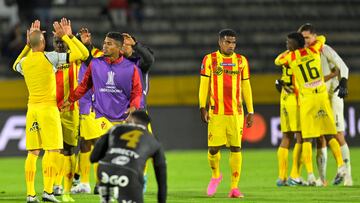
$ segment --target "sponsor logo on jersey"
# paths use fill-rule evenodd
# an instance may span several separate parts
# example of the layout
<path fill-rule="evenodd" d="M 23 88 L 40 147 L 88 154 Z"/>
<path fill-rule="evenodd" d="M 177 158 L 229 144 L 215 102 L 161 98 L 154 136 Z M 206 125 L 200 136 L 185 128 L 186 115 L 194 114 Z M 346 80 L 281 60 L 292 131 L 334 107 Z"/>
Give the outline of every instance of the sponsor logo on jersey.
<path fill-rule="evenodd" d="M 126 156 L 118 156 L 114 158 L 111 160 L 111 164 L 112 163 L 116 165 L 120 165 L 122 166 L 127 164 L 128 162 L 129 164 L 130 158 Z"/>
<path fill-rule="evenodd" d="M 132 158 L 137 159 L 140 157 L 139 154 L 138 154 L 134 151 L 122 148 L 111 148 L 109 152 L 111 154 L 119 154 L 127 156 Z"/>
<path fill-rule="evenodd" d="M 220 63 L 221 66 L 235 66 L 237 64 L 231 63 Z"/>
<path fill-rule="evenodd" d="M 119 176 L 120 175 L 110 175 L 105 172 L 101 172 L 101 182 L 105 184 L 117 185 L 121 187 L 126 187 L 129 183 L 129 178 L 127 176 L 123 175 Z"/>

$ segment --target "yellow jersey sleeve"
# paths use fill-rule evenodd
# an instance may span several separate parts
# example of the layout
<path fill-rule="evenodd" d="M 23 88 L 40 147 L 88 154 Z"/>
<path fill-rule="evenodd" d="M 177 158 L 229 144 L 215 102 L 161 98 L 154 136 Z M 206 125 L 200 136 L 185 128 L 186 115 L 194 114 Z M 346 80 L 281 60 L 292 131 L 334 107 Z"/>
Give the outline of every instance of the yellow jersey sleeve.
<path fill-rule="evenodd" d="M 81 53 L 82 54 L 82 58 L 79 60 L 84 61 L 88 58 L 89 55 L 89 51 L 88 50 L 81 41 L 80 41 L 75 37 L 71 38 L 71 39 L 74 43 Z"/>
<path fill-rule="evenodd" d="M 72 40 L 66 35 L 65 34 L 62 38 L 62 39 L 68 46 L 70 50 L 69 59 L 68 57 L 68 62 L 73 62 L 77 60 L 81 60 L 83 56 L 81 52 L 77 47 L 73 40 Z"/>
<path fill-rule="evenodd" d="M 247 57 L 241 56 L 242 58 L 242 62 L 244 65 L 244 66 L 241 71 L 241 78 L 242 80 L 246 80 L 250 78 L 250 74 L 248 62 L 246 58 Z"/>
<path fill-rule="evenodd" d="M 31 48 L 27 45 L 26 45 L 20 54 L 15 61 L 12 67 L 14 71 L 20 71 L 17 68 L 18 63 L 20 62 L 22 58 L 26 57 L 31 50 Z"/>
<path fill-rule="evenodd" d="M 248 113 L 252 113 L 254 112 L 252 96 L 252 91 L 251 87 L 250 80 L 243 80 L 241 84 L 241 86 L 243 97 L 245 101 L 246 106 Z"/>
<path fill-rule="evenodd" d="M 207 100 L 209 95 L 210 79 L 211 73 L 211 62 L 209 55 L 206 55 L 203 60 L 201 66 L 200 74 L 201 74 L 200 78 L 199 97 L 199 107 L 201 108 L 205 108 L 207 104 Z"/>
<path fill-rule="evenodd" d="M 281 53 L 281 54 L 276 57 L 275 62 L 274 60 L 275 65 L 280 66 L 287 64 L 288 62 L 286 58 L 287 54 L 288 56 L 289 51 L 287 50 Z"/>
<path fill-rule="evenodd" d="M 201 66 L 200 75 L 205 76 L 206 76 L 210 77 L 211 71 L 211 57 L 210 55 L 206 55 L 203 59 Z"/>
<path fill-rule="evenodd" d="M 316 42 L 308 48 L 314 52 L 315 50 L 318 53 L 320 53 L 321 50 L 326 41 L 326 40 L 325 36 L 321 35 L 320 35 L 316 37 Z"/>

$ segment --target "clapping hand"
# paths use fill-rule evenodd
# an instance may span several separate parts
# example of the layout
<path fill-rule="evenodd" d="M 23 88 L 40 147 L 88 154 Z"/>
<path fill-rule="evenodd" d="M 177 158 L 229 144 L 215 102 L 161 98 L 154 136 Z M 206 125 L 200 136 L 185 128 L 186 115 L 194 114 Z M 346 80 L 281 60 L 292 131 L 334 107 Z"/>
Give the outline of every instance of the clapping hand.
<path fill-rule="evenodd" d="M 62 18 L 60 22 L 60 24 L 63 28 L 66 35 L 67 35 L 71 38 L 73 37 L 71 25 L 71 21 L 66 19 L 67 18 Z"/>
<path fill-rule="evenodd" d="M 57 21 L 56 20 L 53 24 L 54 31 L 53 32 L 54 36 L 55 36 L 61 39 L 64 35 L 66 35 L 65 31 L 61 24 Z"/>

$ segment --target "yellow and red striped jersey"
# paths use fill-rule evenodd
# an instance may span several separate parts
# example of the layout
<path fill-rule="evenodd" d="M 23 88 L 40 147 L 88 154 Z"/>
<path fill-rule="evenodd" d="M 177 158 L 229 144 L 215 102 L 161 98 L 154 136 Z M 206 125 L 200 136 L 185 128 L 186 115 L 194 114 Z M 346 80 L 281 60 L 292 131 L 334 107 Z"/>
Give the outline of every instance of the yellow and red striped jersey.
<path fill-rule="evenodd" d="M 303 48 L 281 54 L 275 59 L 275 65 L 288 65 L 291 69 L 294 75 L 299 88 L 300 93 L 311 93 L 314 91 L 321 92 L 326 90 L 326 86 L 324 82 L 324 77 L 321 66 L 321 62 L 320 53 L 323 46 L 325 42 L 325 37 L 320 35 L 317 39 L 316 43 L 311 46 L 307 48 Z"/>
<path fill-rule="evenodd" d="M 205 56 L 202 62 L 201 71 L 201 75 L 206 77 L 210 77 L 210 87 L 209 91 L 210 95 L 210 100 L 209 109 L 213 114 L 224 115 L 238 115 L 242 114 L 242 97 L 241 86 L 242 80 L 246 80 L 250 78 L 249 68 L 247 59 L 243 56 L 239 54 L 234 53 L 228 57 L 221 54 L 220 51 L 211 53 Z M 200 108 L 202 104 L 204 99 L 206 100 L 206 98 L 200 98 Z"/>
<path fill-rule="evenodd" d="M 81 61 L 77 61 L 79 62 L 74 62 L 61 65 L 61 67 L 58 67 L 58 71 L 56 73 L 56 92 L 57 104 L 59 108 L 63 103 L 65 99 L 66 100 L 67 100 L 70 94 L 70 92 L 74 91 L 78 85 L 78 74 L 81 63 Z M 74 108 L 78 108 L 78 105 L 75 103 L 71 105 L 70 110 L 74 110 Z"/>
<path fill-rule="evenodd" d="M 59 108 L 63 103 L 65 99 L 66 100 L 67 100 L 71 92 L 75 90 L 78 85 L 78 75 L 81 65 L 82 61 L 81 60 L 77 60 L 76 62 L 69 63 L 61 65 L 58 69 L 56 73 L 56 90 L 57 104 Z M 103 55 L 102 51 L 94 47 L 91 51 L 91 55 L 95 58 Z M 70 110 L 74 110 L 74 108 L 78 108 L 78 102 L 74 102 L 70 107 Z"/>

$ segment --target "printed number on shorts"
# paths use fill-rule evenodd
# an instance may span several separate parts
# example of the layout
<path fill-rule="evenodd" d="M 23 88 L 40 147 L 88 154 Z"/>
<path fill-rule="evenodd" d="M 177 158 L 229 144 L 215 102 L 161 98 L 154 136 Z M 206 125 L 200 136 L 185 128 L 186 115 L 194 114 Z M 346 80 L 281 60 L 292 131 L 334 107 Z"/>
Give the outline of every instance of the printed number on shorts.
<path fill-rule="evenodd" d="M 308 82 L 309 81 L 308 76 L 312 79 L 316 79 L 320 77 L 320 75 L 316 67 L 312 67 L 311 68 L 310 63 L 314 61 L 314 59 L 307 61 L 305 65 L 306 66 L 306 70 L 303 65 L 304 64 L 300 64 L 298 65 L 300 69 L 305 82 Z"/>
<path fill-rule="evenodd" d="M 128 141 L 126 146 L 132 148 L 136 148 L 138 141 L 139 143 L 139 140 L 140 136 L 141 138 L 142 132 L 138 130 L 135 130 L 131 131 L 121 135 L 119 139 L 126 140 Z"/>

